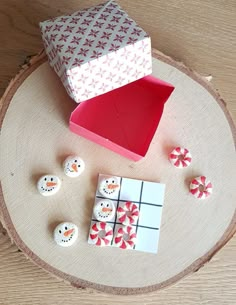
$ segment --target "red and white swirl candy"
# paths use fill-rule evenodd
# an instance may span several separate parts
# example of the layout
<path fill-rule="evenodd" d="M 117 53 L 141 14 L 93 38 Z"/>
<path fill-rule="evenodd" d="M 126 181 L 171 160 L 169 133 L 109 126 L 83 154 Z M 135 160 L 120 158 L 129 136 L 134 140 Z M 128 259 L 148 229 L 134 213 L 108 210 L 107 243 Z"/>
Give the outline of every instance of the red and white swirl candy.
<path fill-rule="evenodd" d="M 90 239 L 90 243 L 94 244 L 98 246 L 107 246 L 111 244 L 111 241 L 113 237 L 113 231 L 111 226 L 104 222 L 98 222 L 93 224 L 90 230 L 89 239 Z"/>
<path fill-rule="evenodd" d="M 114 242 L 116 246 L 122 249 L 133 249 L 134 246 L 136 242 L 136 238 L 137 236 L 135 230 L 132 226 L 124 226 L 119 228 L 116 235 L 114 239 Z"/>
<path fill-rule="evenodd" d="M 137 221 L 139 217 L 139 209 L 137 205 L 129 201 L 125 203 L 126 204 L 122 207 L 118 207 L 117 212 L 117 220 L 124 225 L 128 225 L 135 224 Z"/>
<path fill-rule="evenodd" d="M 169 157 L 169 161 L 170 159 L 171 164 L 178 168 L 183 168 L 187 167 L 191 164 L 192 158 L 192 157 L 188 149 L 179 147 L 177 147 L 170 153 Z"/>
<path fill-rule="evenodd" d="M 190 191 L 193 196 L 199 199 L 204 199 L 210 196 L 213 190 L 213 187 L 211 182 L 207 180 L 205 176 L 200 176 L 193 179 L 190 184 Z"/>

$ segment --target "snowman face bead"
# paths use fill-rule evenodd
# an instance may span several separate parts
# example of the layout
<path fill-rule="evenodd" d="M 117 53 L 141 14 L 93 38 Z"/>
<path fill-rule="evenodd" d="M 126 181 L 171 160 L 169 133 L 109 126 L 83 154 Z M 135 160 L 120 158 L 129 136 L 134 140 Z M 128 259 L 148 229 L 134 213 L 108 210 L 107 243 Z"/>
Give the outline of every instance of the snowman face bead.
<path fill-rule="evenodd" d="M 104 222 L 109 221 L 114 217 L 115 211 L 115 207 L 112 201 L 105 199 L 101 199 L 95 204 L 93 212 L 94 212 L 94 215 L 97 220 L 102 221 Z"/>
<path fill-rule="evenodd" d="M 75 224 L 67 222 L 63 222 L 65 223 L 60 223 L 54 230 L 54 239 L 57 244 L 61 246 L 66 247 L 71 246 L 77 240 L 78 236 L 78 228 Z"/>
<path fill-rule="evenodd" d="M 55 195 L 53 194 L 57 193 L 61 186 L 61 182 L 59 178 L 56 176 L 50 175 L 46 175 L 44 176 L 43 176 L 38 180 L 37 187 L 38 190 L 41 195 L 46 196 Z"/>
<path fill-rule="evenodd" d="M 67 157 L 63 164 L 64 170 L 64 172 L 67 176 L 72 177 L 77 177 L 81 175 L 85 168 L 85 164 L 84 162 L 80 157 L 76 156 L 71 156 Z"/>
<path fill-rule="evenodd" d="M 99 191 L 104 197 L 111 198 L 116 198 L 119 192 L 120 187 L 120 183 L 118 178 L 116 177 L 108 177 L 110 178 L 106 178 L 101 181 L 99 187 Z"/>

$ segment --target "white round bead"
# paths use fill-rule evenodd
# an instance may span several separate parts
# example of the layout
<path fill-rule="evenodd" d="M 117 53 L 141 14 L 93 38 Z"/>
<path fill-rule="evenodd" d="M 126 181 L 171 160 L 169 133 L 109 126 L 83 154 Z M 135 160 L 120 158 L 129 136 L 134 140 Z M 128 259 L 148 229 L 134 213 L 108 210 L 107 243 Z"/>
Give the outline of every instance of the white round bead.
<path fill-rule="evenodd" d="M 108 177 L 110 178 L 106 178 L 101 181 L 99 187 L 99 191 L 101 195 L 107 198 L 111 198 L 112 199 L 117 198 L 120 188 L 120 182 L 118 178 L 116 177 Z"/>
<path fill-rule="evenodd" d="M 37 188 L 40 194 L 44 196 L 49 196 L 53 195 L 58 192 L 61 186 L 61 182 L 59 178 L 57 176 L 51 175 L 44 175 L 39 179 L 37 184 Z"/>
<path fill-rule="evenodd" d="M 57 226 L 54 230 L 54 241 L 59 245 L 65 247 L 71 246 L 77 240 L 78 236 L 78 228 L 75 224 L 68 222 L 64 222 L 57 225 Z"/>
<path fill-rule="evenodd" d="M 114 217 L 115 213 L 115 207 L 112 201 L 107 199 L 100 199 L 95 205 L 93 210 L 95 218 L 100 221 L 104 221 L 105 222 L 109 221 Z"/>
<path fill-rule="evenodd" d="M 83 172 L 85 168 L 85 164 L 83 160 L 78 156 L 70 156 L 66 158 L 63 164 L 64 170 L 64 172 L 67 176 L 72 177 L 76 177 L 80 176 Z"/>

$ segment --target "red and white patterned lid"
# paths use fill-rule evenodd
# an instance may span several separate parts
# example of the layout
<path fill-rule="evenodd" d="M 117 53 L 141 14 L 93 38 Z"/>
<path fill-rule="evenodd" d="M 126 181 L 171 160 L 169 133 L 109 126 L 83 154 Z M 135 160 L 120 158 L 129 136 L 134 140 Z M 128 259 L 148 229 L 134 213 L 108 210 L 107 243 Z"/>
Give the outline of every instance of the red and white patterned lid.
<path fill-rule="evenodd" d="M 94 7 L 79 11 L 67 16 L 63 16 L 48 20 L 40 23 L 43 39 L 49 44 L 53 44 L 54 48 L 65 68 L 68 70 L 76 66 L 79 66 L 83 64 L 126 46 L 137 42 L 149 36 L 143 29 L 138 26 L 136 22 L 129 17 L 126 12 L 122 10 L 118 4 L 112 1 L 108 1 L 107 3 L 101 4 Z"/>

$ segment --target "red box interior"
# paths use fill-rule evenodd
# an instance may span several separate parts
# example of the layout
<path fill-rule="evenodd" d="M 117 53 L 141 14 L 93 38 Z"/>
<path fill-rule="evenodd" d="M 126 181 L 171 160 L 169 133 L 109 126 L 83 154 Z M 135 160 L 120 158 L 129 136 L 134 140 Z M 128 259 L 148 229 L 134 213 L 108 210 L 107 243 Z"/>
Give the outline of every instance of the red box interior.
<path fill-rule="evenodd" d="M 164 104 L 174 89 L 173 86 L 152 76 L 147 76 L 122 87 L 83 102 L 72 112 L 70 120 L 70 129 L 74 132 L 108 148 L 124 156 L 137 161 L 145 156 L 158 125 L 163 111 Z"/>

